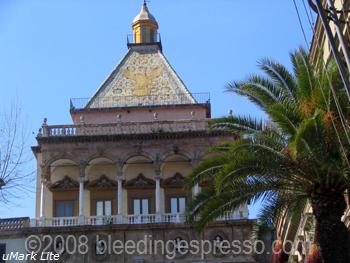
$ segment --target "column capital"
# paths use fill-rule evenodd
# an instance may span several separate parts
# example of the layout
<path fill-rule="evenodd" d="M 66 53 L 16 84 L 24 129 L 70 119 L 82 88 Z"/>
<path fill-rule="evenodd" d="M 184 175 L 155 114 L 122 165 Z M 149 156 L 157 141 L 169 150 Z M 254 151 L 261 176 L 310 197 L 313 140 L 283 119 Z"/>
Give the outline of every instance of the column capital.
<path fill-rule="evenodd" d="M 86 176 L 80 176 L 79 181 L 79 183 L 84 183 L 88 180 L 84 177 Z"/>
<path fill-rule="evenodd" d="M 193 167 L 198 166 L 201 160 L 197 158 L 193 158 L 191 161 L 191 164 Z"/>
<path fill-rule="evenodd" d="M 122 168 L 124 164 L 124 160 L 120 157 L 117 157 L 115 163 L 119 168 Z"/>
<path fill-rule="evenodd" d="M 88 161 L 84 159 L 81 159 L 79 162 L 79 167 L 82 168 L 86 168 L 87 164 L 88 166 Z"/>
<path fill-rule="evenodd" d="M 155 179 L 162 179 L 163 177 L 161 171 L 161 170 L 156 168 L 155 171 Z"/>
<path fill-rule="evenodd" d="M 40 182 L 45 186 L 47 186 L 49 182 L 50 182 L 48 178 L 42 177 L 41 176 L 41 181 Z"/>
<path fill-rule="evenodd" d="M 193 166 L 197 166 L 201 160 L 201 155 L 199 150 L 194 150 L 192 155 L 191 164 Z"/>
<path fill-rule="evenodd" d="M 157 157 L 155 161 L 154 162 L 154 166 L 156 177 L 161 176 L 161 168 L 162 162 L 161 162 L 159 157 L 158 157 Z M 158 154 L 157 154 L 157 156 L 160 156 Z"/>
<path fill-rule="evenodd" d="M 155 176 L 155 180 L 162 180 L 163 178 L 161 174 L 156 174 Z"/>
<path fill-rule="evenodd" d="M 40 166 L 41 172 L 41 176 L 42 180 L 49 181 L 51 176 L 51 170 L 49 165 L 47 165 L 41 164 Z"/>
<path fill-rule="evenodd" d="M 122 175 L 117 175 L 116 178 L 117 181 L 124 181 L 125 179 L 126 178 Z"/>
<path fill-rule="evenodd" d="M 79 174 L 81 178 L 84 178 L 85 176 L 85 170 L 88 163 L 84 160 L 81 160 L 79 163 L 79 168 L 80 174 Z"/>

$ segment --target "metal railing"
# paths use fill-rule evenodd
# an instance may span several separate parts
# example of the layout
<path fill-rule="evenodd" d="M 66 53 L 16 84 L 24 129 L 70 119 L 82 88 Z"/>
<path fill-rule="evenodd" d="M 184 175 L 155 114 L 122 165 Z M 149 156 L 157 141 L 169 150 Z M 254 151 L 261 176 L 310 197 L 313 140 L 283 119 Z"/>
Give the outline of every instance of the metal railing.
<path fill-rule="evenodd" d="M 158 34 L 155 34 L 153 39 L 146 39 L 146 41 L 142 43 L 144 44 L 160 44 L 161 42 L 161 37 L 160 33 L 156 33 Z M 135 35 L 133 34 L 127 34 L 127 44 L 130 45 L 141 44 L 141 43 L 137 43 L 135 40 Z"/>
<path fill-rule="evenodd" d="M 114 96 L 106 97 L 84 98 L 72 98 L 70 101 L 70 109 L 73 110 L 94 109 L 122 107 L 131 107 L 154 106 L 183 105 L 186 104 L 210 104 L 210 93 L 181 93 L 179 94 L 163 94 L 143 96 Z"/>

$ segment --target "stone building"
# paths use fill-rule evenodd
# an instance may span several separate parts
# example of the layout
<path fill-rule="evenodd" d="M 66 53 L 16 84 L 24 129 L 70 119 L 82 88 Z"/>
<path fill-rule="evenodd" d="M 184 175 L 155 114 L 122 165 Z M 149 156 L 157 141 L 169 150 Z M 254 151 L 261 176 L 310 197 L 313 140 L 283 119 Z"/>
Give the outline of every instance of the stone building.
<path fill-rule="evenodd" d="M 194 94 L 190 92 L 166 59 L 162 51 L 162 45 L 158 32 L 158 23 L 144 2 L 140 12 L 132 22 L 133 37 L 127 41 L 128 52 L 90 99 L 71 99 L 70 113 L 74 124 L 64 125 L 51 125 L 45 119 L 37 137 L 38 145 L 32 148 L 37 160 L 36 218 L 31 220 L 31 226 L 22 232 L 27 236 L 34 234 L 42 236 L 47 234 L 66 237 L 84 235 L 88 236 L 90 251 L 85 255 L 77 253 L 70 255 L 65 249 L 62 258 L 70 262 L 255 262 L 252 253 L 217 255 L 209 254 L 202 256 L 196 254 L 178 255 L 172 260 L 161 254 L 155 255 L 111 255 L 105 251 L 101 254 L 96 252 L 96 235 L 105 240 L 109 238 L 121 240 L 124 244 L 128 240 L 142 240 L 146 236 L 165 241 L 174 239 L 176 247 L 183 240 L 219 240 L 238 241 L 249 240 L 253 221 L 248 219 L 248 209 L 246 204 L 235 211 L 229 211 L 201 233 L 186 223 L 186 207 L 189 202 L 205 185 L 199 185 L 190 191 L 184 191 L 184 179 L 197 164 L 209 157 L 207 149 L 216 143 L 235 139 L 235 135 L 224 131 L 208 129 L 208 122 L 211 117 L 211 105 L 208 93 Z"/>

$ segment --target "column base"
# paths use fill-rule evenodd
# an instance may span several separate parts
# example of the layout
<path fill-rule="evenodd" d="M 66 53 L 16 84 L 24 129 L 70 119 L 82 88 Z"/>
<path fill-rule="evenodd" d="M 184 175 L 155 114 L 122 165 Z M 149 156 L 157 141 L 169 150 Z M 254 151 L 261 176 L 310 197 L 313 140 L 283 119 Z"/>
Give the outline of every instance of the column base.
<path fill-rule="evenodd" d="M 118 214 L 117 217 L 117 224 L 123 224 L 123 215 L 122 214 Z"/>
<path fill-rule="evenodd" d="M 81 225 L 85 225 L 85 216 L 84 215 L 80 215 L 78 218 L 78 224 Z"/>
<path fill-rule="evenodd" d="M 155 216 L 156 223 L 160 223 L 162 220 L 162 216 L 160 212 L 158 213 L 156 213 L 156 218 Z"/>
<path fill-rule="evenodd" d="M 40 217 L 40 219 L 39 226 L 44 227 L 45 225 L 45 217 L 41 216 L 43 217 Z"/>

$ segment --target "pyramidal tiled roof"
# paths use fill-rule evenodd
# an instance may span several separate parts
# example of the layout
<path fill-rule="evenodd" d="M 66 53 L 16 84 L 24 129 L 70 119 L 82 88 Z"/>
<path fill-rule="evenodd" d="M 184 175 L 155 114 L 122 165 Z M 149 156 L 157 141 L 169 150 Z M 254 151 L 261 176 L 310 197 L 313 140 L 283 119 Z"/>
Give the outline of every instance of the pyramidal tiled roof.
<path fill-rule="evenodd" d="M 145 106 L 171 104 L 191 104 L 196 102 L 182 81 L 171 66 L 161 51 L 158 45 L 154 45 L 137 45 L 130 48 L 128 52 L 118 65 L 107 78 L 103 83 L 89 102 L 87 103 L 86 108 L 122 107 L 131 106 Z"/>

